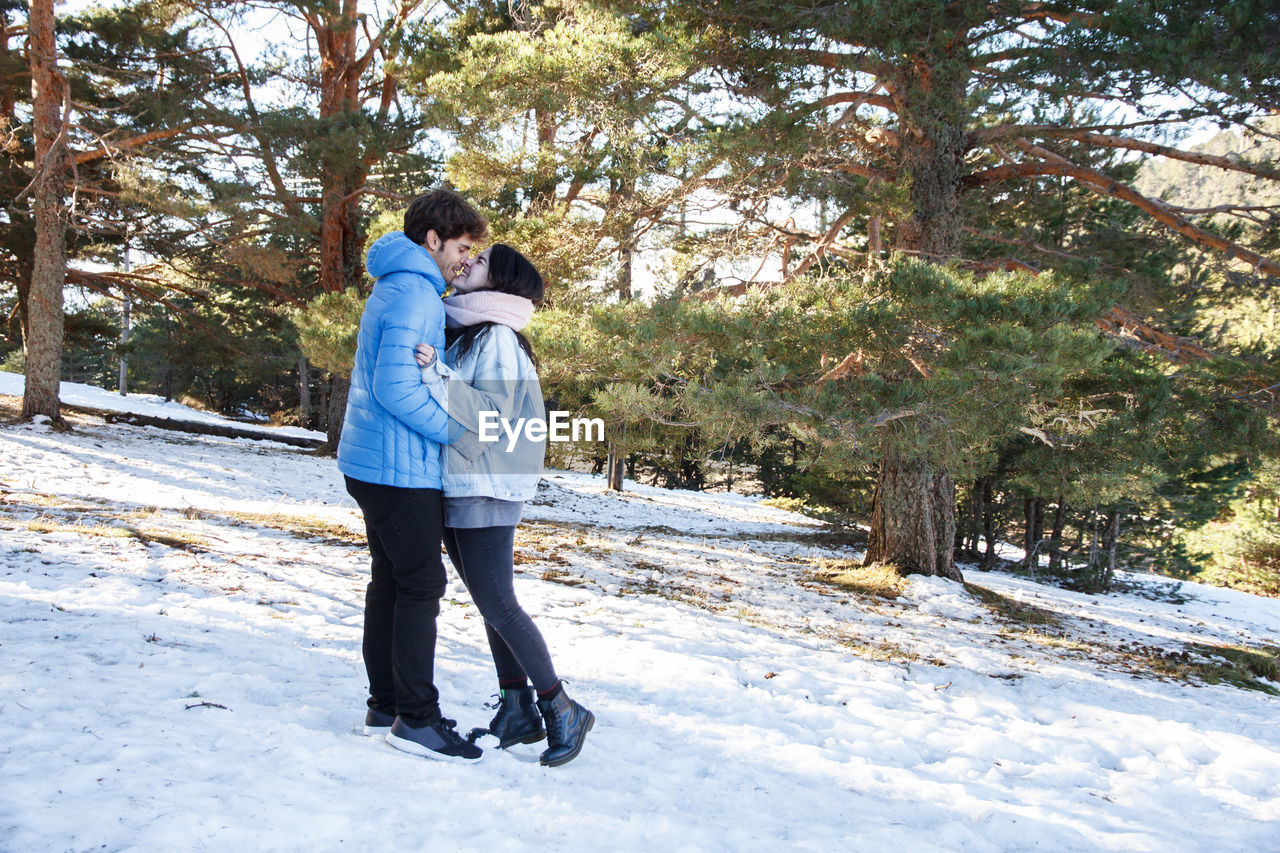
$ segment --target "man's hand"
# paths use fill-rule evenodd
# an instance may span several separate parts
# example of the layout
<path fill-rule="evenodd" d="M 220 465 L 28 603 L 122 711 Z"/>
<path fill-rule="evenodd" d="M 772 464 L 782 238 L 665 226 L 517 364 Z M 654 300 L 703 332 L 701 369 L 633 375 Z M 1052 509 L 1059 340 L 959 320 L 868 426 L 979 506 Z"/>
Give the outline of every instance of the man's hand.
<path fill-rule="evenodd" d="M 420 343 L 415 350 L 415 359 L 420 367 L 427 367 L 434 363 L 437 357 L 436 349 L 430 345 L 425 343 Z"/>

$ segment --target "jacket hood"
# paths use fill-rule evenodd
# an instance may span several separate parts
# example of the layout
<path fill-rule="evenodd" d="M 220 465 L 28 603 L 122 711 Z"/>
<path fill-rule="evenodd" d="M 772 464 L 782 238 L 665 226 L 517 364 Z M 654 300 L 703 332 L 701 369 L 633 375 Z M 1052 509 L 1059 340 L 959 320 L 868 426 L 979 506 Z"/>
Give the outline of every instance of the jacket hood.
<path fill-rule="evenodd" d="M 376 278 L 399 272 L 408 272 L 424 276 L 432 283 L 438 293 L 443 294 L 447 286 L 437 264 L 424 247 L 414 243 L 400 231 L 393 231 L 378 239 L 369 250 L 367 258 L 367 269 L 370 275 Z"/>

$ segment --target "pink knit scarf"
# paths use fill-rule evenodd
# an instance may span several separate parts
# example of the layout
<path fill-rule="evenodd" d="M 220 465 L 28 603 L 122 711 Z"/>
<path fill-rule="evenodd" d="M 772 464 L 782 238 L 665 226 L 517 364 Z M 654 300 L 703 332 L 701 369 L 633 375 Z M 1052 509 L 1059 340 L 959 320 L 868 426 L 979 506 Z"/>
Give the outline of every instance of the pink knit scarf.
<path fill-rule="evenodd" d="M 534 311 L 534 305 L 529 299 L 511 294 L 488 290 L 453 295 L 443 299 L 446 316 L 446 324 L 450 327 L 463 327 L 485 322 L 496 322 L 518 331 L 528 324 Z"/>

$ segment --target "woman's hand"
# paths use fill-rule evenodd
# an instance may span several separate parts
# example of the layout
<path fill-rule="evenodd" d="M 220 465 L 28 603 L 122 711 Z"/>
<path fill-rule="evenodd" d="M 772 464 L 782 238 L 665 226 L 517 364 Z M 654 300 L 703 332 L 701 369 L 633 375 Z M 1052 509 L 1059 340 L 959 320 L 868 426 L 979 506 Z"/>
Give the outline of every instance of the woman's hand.
<path fill-rule="evenodd" d="M 415 359 L 420 367 L 427 367 L 434 363 L 437 357 L 436 349 L 430 345 L 425 343 L 420 343 L 415 350 Z"/>

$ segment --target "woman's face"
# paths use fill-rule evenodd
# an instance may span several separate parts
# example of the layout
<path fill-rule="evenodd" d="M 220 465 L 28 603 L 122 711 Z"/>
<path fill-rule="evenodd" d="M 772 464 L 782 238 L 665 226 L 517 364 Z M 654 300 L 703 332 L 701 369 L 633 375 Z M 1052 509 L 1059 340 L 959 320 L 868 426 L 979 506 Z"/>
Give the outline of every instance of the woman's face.
<path fill-rule="evenodd" d="M 465 293 L 491 289 L 489 274 L 489 259 L 491 248 L 481 252 L 476 256 L 465 261 L 461 272 L 453 279 L 452 284 L 457 293 Z"/>

